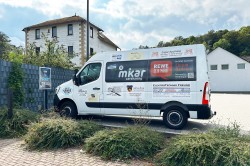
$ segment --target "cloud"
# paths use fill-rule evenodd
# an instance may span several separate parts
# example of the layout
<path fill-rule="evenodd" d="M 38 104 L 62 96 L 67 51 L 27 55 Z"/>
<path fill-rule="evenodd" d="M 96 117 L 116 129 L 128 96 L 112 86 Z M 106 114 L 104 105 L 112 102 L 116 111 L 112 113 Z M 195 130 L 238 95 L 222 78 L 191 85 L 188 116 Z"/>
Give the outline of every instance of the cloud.
<path fill-rule="evenodd" d="M 18 0 L 7 0 L 9 1 L 4 0 L 0 0 L 0 4 L 8 5 L 14 7 L 21 7 L 32 8 L 42 13 L 51 17 L 56 16 L 66 16 L 64 15 L 69 13 L 66 11 L 70 11 L 71 12 L 72 10 L 77 11 L 81 11 L 86 10 L 87 1 L 85 0 L 76 0 L 72 1 L 60 0 Z M 95 0 L 90 0 L 90 8 L 95 2 Z M 72 12 L 71 15 L 73 15 Z"/>
<path fill-rule="evenodd" d="M 0 19 L 4 16 L 5 10 L 2 8 L 0 8 Z"/>
<path fill-rule="evenodd" d="M 8 38 L 12 41 L 10 43 L 16 46 L 23 46 L 24 47 L 25 46 L 25 42 L 20 39 L 16 37 L 10 37 Z"/>
<path fill-rule="evenodd" d="M 155 46 L 160 40 L 167 41 L 176 36 L 185 35 L 196 35 L 194 30 L 198 27 L 201 27 L 198 29 L 203 29 L 203 33 L 212 29 L 218 29 L 217 27 L 230 29 L 234 28 L 238 28 L 250 22 L 250 9 L 247 0 L 232 1 L 230 0 L 188 0 L 190 1 L 182 0 L 175 1 L 171 0 L 158 1 L 146 0 L 109 0 L 106 4 L 99 8 L 93 8 L 91 11 L 99 15 L 100 19 L 105 19 L 108 26 L 113 28 L 112 32 L 108 27 L 105 32 L 109 35 L 111 39 L 127 48 L 128 44 L 126 43 L 131 43 L 135 44 L 134 47 L 140 45 L 140 44 L 145 45 L 149 43 L 156 42 L 151 46 Z M 186 33 L 188 32 L 192 32 L 194 34 Z M 113 27 L 117 28 L 115 31 Z M 112 22 L 115 22 L 115 26 Z"/>
<path fill-rule="evenodd" d="M 129 49 L 144 45 L 155 46 L 160 40 L 167 41 L 172 39 L 176 36 L 181 36 L 195 35 L 205 33 L 209 30 L 214 29 L 231 29 L 239 28 L 244 25 L 248 25 L 250 21 L 250 9 L 248 0 L 239 0 L 235 1 L 229 0 L 188 0 L 174 0 L 154 0 L 156 1 L 148 0 L 89 0 L 90 4 L 90 18 L 92 22 L 103 29 L 109 38 L 117 44 L 123 49 Z M 76 0 L 72 1 L 60 0 L 0 0 L 0 4 L 8 5 L 16 8 L 20 7 L 33 9 L 41 13 L 50 19 L 73 15 L 75 13 L 86 18 L 86 0 Z M 4 13 L 0 7 L 0 18 Z"/>
<path fill-rule="evenodd" d="M 153 31 L 149 33 L 145 33 L 138 31 L 127 31 L 129 32 L 123 31 L 115 32 L 111 29 L 109 29 L 106 31 L 105 32 L 109 38 L 117 44 L 123 50 L 127 50 L 140 47 L 138 46 L 140 45 L 155 46 L 157 45 L 159 41 L 163 40 L 164 41 L 168 41 L 174 38 L 173 37 L 173 36 L 162 35 L 165 33 L 163 32 L 160 33 L 156 31 Z"/>

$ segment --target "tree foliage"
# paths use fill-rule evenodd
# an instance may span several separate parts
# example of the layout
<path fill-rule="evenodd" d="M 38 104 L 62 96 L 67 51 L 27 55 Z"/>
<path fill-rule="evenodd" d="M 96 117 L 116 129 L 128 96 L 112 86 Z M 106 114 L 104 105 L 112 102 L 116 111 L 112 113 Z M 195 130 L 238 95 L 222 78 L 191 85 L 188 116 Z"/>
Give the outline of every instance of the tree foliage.
<path fill-rule="evenodd" d="M 13 55 L 15 55 L 18 57 L 22 56 L 22 61 L 21 63 L 31 64 L 39 66 L 43 66 L 60 67 L 69 69 L 73 68 L 75 64 L 71 63 L 71 59 L 75 57 L 77 55 L 75 53 L 71 54 L 68 54 L 67 50 L 65 49 L 64 45 L 59 45 L 57 39 L 58 38 L 49 39 L 49 37 L 43 34 L 42 35 L 42 40 L 43 40 L 45 44 L 41 47 L 42 52 L 36 52 L 36 43 L 33 43 L 29 44 L 25 52 L 24 50 L 21 46 L 19 47 L 14 46 L 9 43 L 10 41 L 8 36 L 1 32 L 0 33 L 0 59 L 2 59 L 8 61 L 13 61 Z"/>
<path fill-rule="evenodd" d="M 233 31 L 223 30 L 219 30 L 217 31 L 211 30 L 207 33 L 203 35 L 195 36 L 190 36 L 186 38 L 179 36 L 176 37 L 172 40 L 167 42 L 161 41 L 155 46 L 157 47 L 161 47 L 176 46 L 181 45 L 200 44 L 204 44 L 207 50 L 210 52 L 217 48 L 218 47 L 220 47 L 234 54 L 239 56 L 250 55 L 250 26 L 240 28 L 238 31 L 232 30 Z M 145 46 L 140 45 L 140 48 L 144 48 Z"/>
<path fill-rule="evenodd" d="M 12 67 L 10 73 L 9 72 L 8 82 L 8 86 L 13 92 L 13 93 L 14 98 L 13 99 L 14 107 L 19 108 L 21 108 L 24 101 L 24 97 L 25 97 L 23 84 L 24 78 L 24 73 L 22 67 L 23 55 L 20 55 L 13 52 L 10 52 L 9 55 L 9 59 L 12 63 Z"/>
<path fill-rule="evenodd" d="M 44 48 L 42 50 L 44 51 L 39 52 L 39 53 L 35 51 L 36 46 L 35 43 L 30 44 L 26 50 L 26 53 L 24 57 L 24 63 L 26 63 L 41 66 L 49 66 L 67 68 L 72 68 L 74 65 L 71 61 L 72 58 L 75 57 L 75 54 L 68 54 L 67 50 L 65 49 L 63 45 L 58 45 L 58 42 L 56 38 L 50 39 L 46 36 L 43 33 L 42 38 L 45 42 Z"/>
<path fill-rule="evenodd" d="M 10 42 L 9 37 L 5 34 L 2 32 L 0 32 L 0 58 L 2 59 L 6 59 L 7 55 L 10 50 L 11 46 L 9 42 Z"/>

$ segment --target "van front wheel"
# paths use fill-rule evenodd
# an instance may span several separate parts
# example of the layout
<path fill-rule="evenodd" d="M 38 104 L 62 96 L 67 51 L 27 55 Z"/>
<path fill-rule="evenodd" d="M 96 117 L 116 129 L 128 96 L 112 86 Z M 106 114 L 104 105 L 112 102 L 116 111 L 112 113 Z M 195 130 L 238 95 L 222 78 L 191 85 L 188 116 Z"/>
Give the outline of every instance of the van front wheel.
<path fill-rule="evenodd" d="M 166 126 L 171 129 L 181 129 L 187 124 L 187 120 L 188 118 L 187 114 L 182 108 L 178 107 L 170 107 L 172 108 L 168 108 L 163 114 L 163 121 Z"/>
<path fill-rule="evenodd" d="M 67 101 L 63 103 L 60 108 L 60 115 L 63 116 L 69 117 L 76 118 L 78 114 L 77 111 L 77 109 L 74 103 L 70 101 Z"/>

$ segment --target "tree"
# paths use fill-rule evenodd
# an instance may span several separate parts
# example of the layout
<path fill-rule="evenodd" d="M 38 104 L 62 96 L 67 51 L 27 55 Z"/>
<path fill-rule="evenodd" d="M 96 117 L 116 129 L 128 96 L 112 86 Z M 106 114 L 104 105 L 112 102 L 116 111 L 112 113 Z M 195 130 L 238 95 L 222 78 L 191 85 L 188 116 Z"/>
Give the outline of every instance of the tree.
<path fill-rule="evenodd" d="M 250 26 L 246 26 L 248 27 L 243 27 L 239 30 L 239 34 L 238 39 L 240 50 L 240 55 L 242 56 L 246 55 L 250 55 Z"/>
<path fill-rule="evenodd" d="M 157 47 L 163 47 L 164 46 L 164 42 L 162 41 L 160 41 L 157 45 Z"/>
<path fill-rule="evenodd" d="M 12 90 L 14 98 L 13 97 L 13 101 L 14 107 L 15 107 L 19 108 L 23 106 L 22 105 L 24 101 L 24 87 L 23 89 L 24 73 L 22 67 L 21 69 L 23 59 L 23 55 L 19 55 L 14 52 L 10 52 L 8 56 L 9 56 L 9 60 L 12 62 L 12 66 L 11 70 L 9 74 L 8 81 L 8 87 Z"/>
<path fill-rule="evenodd" d="M 43 34 L 42 33 L 42 38 L 45 42 L 45 46 L 44 51 L 42 51 L 39 53 L 35 51 L 36 46 L 35 43 L 30 44 L 26 50 L 26 53 L 24 57 L 24 63 L 35 64 L 33 65 L 44 66 L 49 66 L 67 68 L 72 68 L 75 66 L 74 65 L 71 61 L 72 58 L 76 56 L 73 52 L 73 54 L 68 54 L 68 53 L 64 47 L 63 45 L 58 45 L 58 42 L 56 38 L 54 38 L 51 40 L 46 36 Z"/>
<path fill-rule="evenodd" d="M 236 55 L 240 55 L 240 44 L 238 40 L 239 38 L 239 33 L 236 31 L 231 31 L 227 32 L 224 36 L 223 34 L 223 39 L 227 40 L 230 44 L 230 47 L 227 48 L 227 52 L 228 51 Z"/>
<path fill-rule="evenodd" d="M 220 47 L 226 50 L 228 50 L 230 48 L 231 44 L 225 39 L 220 39 L 219 41 L 213 44 L 213 49 L 217 49 L 215 48 Z"/>
<path fill-rule="evenodd" d="M 5 34 L 1 32 L 0 33 L 0 58 L 3 59 L 7 59 L 8 55 L 9 50 L 10 52 L 11 47 L 10 43 L 8 42 L 10 42 L 9 37 Z"/>

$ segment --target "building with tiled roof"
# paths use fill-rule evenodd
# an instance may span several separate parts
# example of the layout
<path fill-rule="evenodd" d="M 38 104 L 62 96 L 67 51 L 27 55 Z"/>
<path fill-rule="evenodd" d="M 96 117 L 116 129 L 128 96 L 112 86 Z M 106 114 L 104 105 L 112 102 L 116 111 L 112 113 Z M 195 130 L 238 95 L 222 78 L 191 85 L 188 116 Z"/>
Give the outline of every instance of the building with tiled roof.
<path fill-rule="evenodd" d="M 57 19 L 47 21 L 26 27 L 22 30 L 25 32 L 25 43 L 26 49 L 29 44 L 35 43 L 36 47 L 37 52 L 44 50 L 44 46 L 45 42 L 42 37 L 42 34 L 46 35 L 49 39 L 56 38 L 59 45 L 63 45 L 67 49 L 69 54 L 75 53 L 77 56 L 71 60 L 78 66 L 82 65 L 85 61 L 86 53 L 86 43 L 87 37 L 86 39 L 87 29 L 86 31 L 87 23 L 84 18 L 75 15 L 75 16 L 68 17 Z M 90 36 L 89 40 L 90 54 L 101 52 L 110 51 L 115 51 L 120 48 L 106 36 L 104 35 L 103 30 L 99 27 L 90 22 L 89 26 L 91 27 L 89 32 Z"/>

